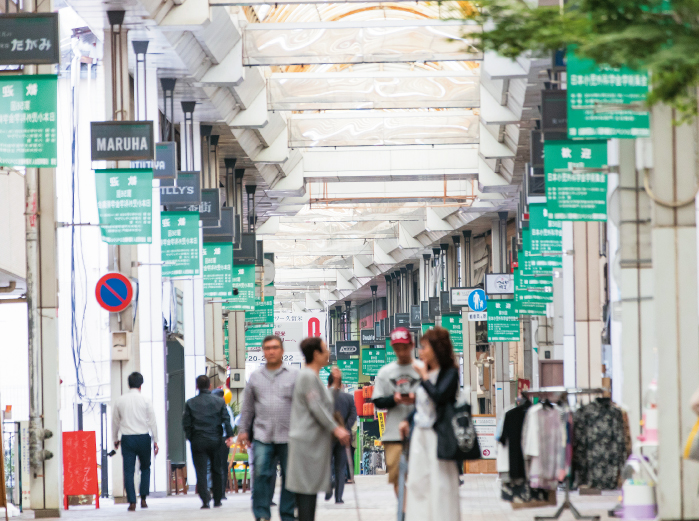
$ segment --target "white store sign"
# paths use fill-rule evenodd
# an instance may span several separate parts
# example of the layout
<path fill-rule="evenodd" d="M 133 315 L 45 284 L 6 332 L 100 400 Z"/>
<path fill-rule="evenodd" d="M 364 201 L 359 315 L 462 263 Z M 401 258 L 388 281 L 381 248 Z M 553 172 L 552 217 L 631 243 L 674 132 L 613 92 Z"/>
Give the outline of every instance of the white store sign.
<path fill-rule="evenodd" d="M 481 452 L 482 459 L 496 459 L 496 441 L 495 437 L 497 424 L 497 419 L 493 416 L 474 416 L 473 419 L 474 428 L 476 432 Z"/>

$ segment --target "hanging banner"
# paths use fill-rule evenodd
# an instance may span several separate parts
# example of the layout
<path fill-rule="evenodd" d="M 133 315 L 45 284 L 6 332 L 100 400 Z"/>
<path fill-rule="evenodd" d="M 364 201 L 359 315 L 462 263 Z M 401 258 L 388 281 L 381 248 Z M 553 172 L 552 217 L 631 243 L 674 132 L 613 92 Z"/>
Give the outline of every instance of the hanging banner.
<path fill-rule="evenodd" d="M 246 351 L 262 351 L 262 343 L 265 337 L 274 334 L 274 328 L 272 324 L 253 324 L 247 326 L 245 333 L 245 345 Z"/>
<path fill-rule="evenodd" d="M 562 222 L 550 219 L 547 211 L 546 204 L 540 203 L 529 203 L 529 226 L 531 245 L 530 253 L 533 255 L 539 255 L 545 253 L 555 253 L 562 254 Z"/>
<path fill-rule="evenodd" d="M 523 248 L 523 254 L 519 258 L 519 270 L 522 275 L 530 277 L 544 275 L 552 275 L 554 269 L 562 269 L 562 255 L 531 255 L 531 229 L 522 230 Z"/>
<path fill-rule="evenodd" d="M 256 300 L 254 306 L 254 310 L 249 310 L 245 311 L 245 322 L 253 324 L 268 324 L 272 325 L 274 322 L 274 297 L 265 297 L 265 300 Z"/>
<path fill-rule="evenodd" d="M 490 299 L 487 303 L 487 328 L 488 342 L 515 342 L 520 340 L 520 327 L 518 315 L 514 300 L 510 299 L 506 300 L 494 300 Z"/>
<path fill-rule="evenodd" d="M 95 171 L 95 178 L 98 212 L 101 231 L 103 241 L 109 244 L 139 244 L 152 242 L 152 172 L 148 170 L 109 169 Z"/>
<path fill-rule="evenodd" d="M 390 344 L 390 337 L 386 337 L 385 342 L 385 359 L 386 357 L 385 363 L 387 364 L 397 360 L 397 357 L 391 345 Z"/>
<path fill-rule="evenodd" d="M 353 359 L 337 359 L 337 365 L 340 370 L 342 374 L 342 379 L 343 383 L 348 384 L 359 384 L 359 356 Z M 327 379 L 323 382 L 327 384 Z"/>
<path fill-rule="evenodd" d="M 370 349 L 366 348 L 361 350 L 362 364 L 362 374 L 369 376 L 376 376 L 378 372 L 386 363 L 386 349 Z"/>
<path fill-rule="evenodd" d="M 200 269 L 199 216 L 198 212 L 161 212 L 161 243 L 162 277 L 182 277 L 200 275 Z"/>
<path fill-rule="evenodd" d="M 232 296 L 232 269 L 233 257 L 232 244 L 228 243 L 210 243 L 203 246 L 203 272 L 204 298 L 220 297 L 227 298 Z"/>
<path fill-rule="evenodd" d="M 519 269 L 514 269 L 515 287 L 515 304 L 518 315 L 546 315 L 547 303 L 553 302 L 553 276 L 529 277 L 522 275 Z"/>
<path fill-rule="evenodd" d="M 230 365 L 229 348 L 229 344 L 228 325 L 228 321 L 226 318 L 223 323 L 224 343 L 224 355 L 226 360 Z"/>
<path fill-rule="evenodd" d="M 607 141 L 585 141 L 581 142 L 565 141 L 548 141 L 544 144 L 545 156 L 546 190 L 547 200 L 546 207 L 549 219 L 577 221 L 604 221 L 607 217 L 607 175 L 601 172 L 572 173 L 573 168 L 600 169 L 607 164 Z"/>
<path fill-rule="evenodd" d="M 443 315 L 441 318 L 441 326 L 449 332 L 453 347 L 455 352 L 463 352 L 463 340 L 462 317 L 458 315 Z"/>
<path fill-rule="evenodd" d="M 645 102 L 649 88 L 648 73 L 634 71 L 626 67 L 618 68 L 597 65 L 592 59 L 580 59 L 570 49 L 567 54 L 567 114 L 568 136 L 571 139 L 585 138 L 589 139 L 634 138 L 650 136 L 650 128 L 649 113 L 630 110 L 605 110 L 604 105 L 619 105 Z"/>
<path fill-rule="evenodd" d="M 57 75 L 36 75 L 28 76 L 13 75 L 0 77 L 0 165 L 12 167 L 57 167 Z M 0 27 L 5 17 L 0 15 Z M 5 34 L 0 32 L 0 42 Z"/>
<path fill-rule="evenodd" d="M 227 302 L 223 302 L 223 309 L 228 310 L 251 310 L 255 309 L 255 264 L 251 265 L 237 265 L 232 267 L 231 292 L 231 296 L 227 298 Z M 232 244 L 228 244 L 232 249 Z"/>

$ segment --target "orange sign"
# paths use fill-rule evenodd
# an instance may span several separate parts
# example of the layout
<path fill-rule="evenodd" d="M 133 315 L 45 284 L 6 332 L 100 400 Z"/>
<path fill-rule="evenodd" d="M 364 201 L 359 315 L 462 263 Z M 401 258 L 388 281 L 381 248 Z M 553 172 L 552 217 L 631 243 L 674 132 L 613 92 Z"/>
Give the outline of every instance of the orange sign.
<path fill-rule="evenodd" d="M 99 508 L 99 487 L 97 479 L 96 446 L 95 431 L 75 431 L 73 432 L 63 432 L 63 453 L 64 483 L 63 488 L 65 509 L 68 510 L 68 496 L 96 495 L 96 508 Z"/>

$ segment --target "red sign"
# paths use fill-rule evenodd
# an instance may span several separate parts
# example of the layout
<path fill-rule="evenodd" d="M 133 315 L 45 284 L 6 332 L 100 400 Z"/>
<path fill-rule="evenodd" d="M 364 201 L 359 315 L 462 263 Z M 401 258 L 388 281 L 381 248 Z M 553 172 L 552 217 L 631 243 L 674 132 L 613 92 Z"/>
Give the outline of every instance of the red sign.
<path fill-rule="evenodd" d="M 308 322 L 308 337 L 317 337 L 321 336 L 320 329 L 320 322 L 319 318 L 315 317 L 311 317 Z"/>
<path fill-rule="evenodd" d="M 522 378 L 518 379 L 518 383 L 517 396 L 521 396 L 522 392 L 530 389 L 530 380 L 528 379 L 520 379 Z"/>
<path fill-rule="evenodd" d="M 131 302 L 133 297 L 133 288 L 130 280 L 125 276 L 120 273 L 113 272 L 105 275 L 98 280 L 95 292 L 97 301 L 102 308 L 111 312 L 120 312 L 127 308 Z"/>
<path fill-rule="evenodd" d="M 96 507 L 99 508 L 99 488 L 97 478 L 96 445 L 95 431 L 62 432 L 63 450 L 63 465 L 64 481 L 63 488 L 65 509 L 68 510 L 68 496 L 96 495 Z"/>

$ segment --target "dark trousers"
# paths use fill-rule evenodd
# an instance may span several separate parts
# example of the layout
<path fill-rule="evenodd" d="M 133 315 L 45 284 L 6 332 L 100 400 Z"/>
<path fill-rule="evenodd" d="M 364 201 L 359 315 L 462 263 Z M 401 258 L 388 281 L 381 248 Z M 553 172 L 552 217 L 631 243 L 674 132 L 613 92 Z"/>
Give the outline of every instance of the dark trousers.
<path fill-rule="evenodd" d="M 140 496 L 144 500 L 149 494 L 151 456 L 151 437 L 148 433 L 138 435 L 122 435 L 121 442 L 122 455 L 123 459 L 124 485 L 129 503 L 136 503 L 136 497 L 134 479 L 136 458 L 138 457 L 140 465 L 141 476 L 140 487 Z"/>
<path fill-rule="evenodd" d="M 298 521 L 315 521 L 315 515 L 317 499 L 317 494 L 307 495 L 309 494 L 296 494 L 296 499 L 298 511 Z"/>
<path fill-rule="evenodd" d="M 253 513 L 255 518 L 266 519 L 272 519 L 270 506 L 273 498 L 276 480 L 277 460 L 280 464 L 282 481 L 281 497 L 279 505 L 281 521 L 294 521 L 294 494 L 286 489 L 285 483 L 288 451 L 288 444 L 263 443 L 256 439 L 253 444 L 254 450 L 254 463 L 253 467 L 254 479 L 254 486 L 252 491 Z"/>
<path fill-rule="evenodd" d="M 222 496 L 224 499 L 226 495 L 226 491 L 228 476 L 228 458 L 230 450 L 223 440 L 222 440 L 220 449 L 221 453 L 221 465 L 222 487 Z"/>
<path fill-rule="evenodd" d="M 212 439 L 196 438 L 191 441 L 192 458 L 196 473 L 197 481 L 197 491 L 204 505 L 209 505 L 211 499 L 207 482 L 207 463 L 210 464 L 212 481 L 212 487 L 215 505 L 220 503 L 223 494 L 221 464 L 221 439 Z"/>
<path fill-rule="evenodd" d="M 335 442 L 332 448 L 331 468 L 332 482 L 334 486 L 335 497 L 335 501 L 338 502 L 343 500 L 343 495 L 346 478 L 347 464 L 347 453 L 345 447 L 339 443 Z M 332 490 L 326 494 L 326 499 L 329 499 L 332 495 Z"/>

